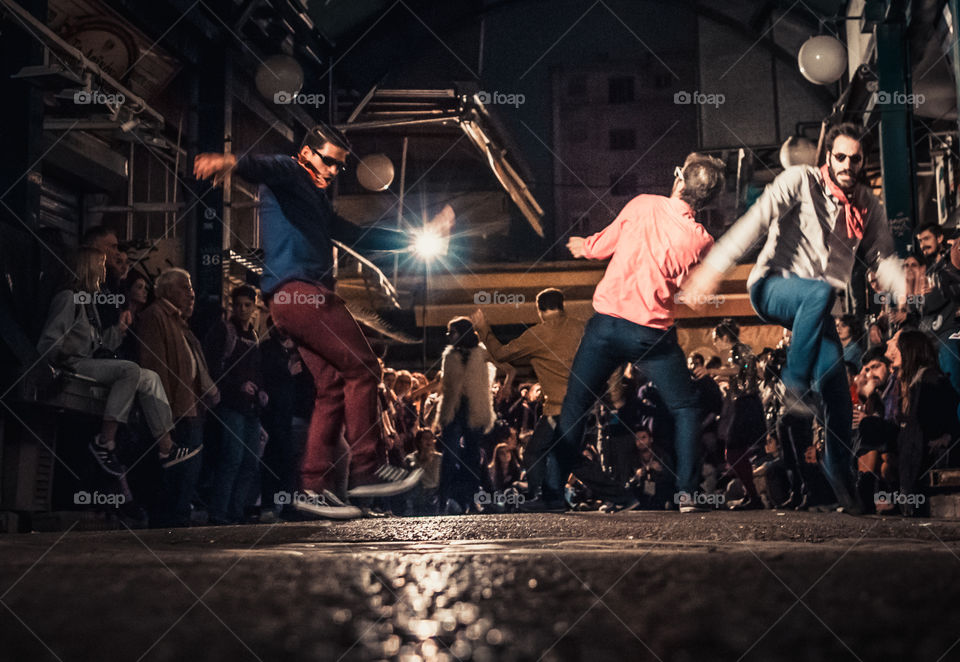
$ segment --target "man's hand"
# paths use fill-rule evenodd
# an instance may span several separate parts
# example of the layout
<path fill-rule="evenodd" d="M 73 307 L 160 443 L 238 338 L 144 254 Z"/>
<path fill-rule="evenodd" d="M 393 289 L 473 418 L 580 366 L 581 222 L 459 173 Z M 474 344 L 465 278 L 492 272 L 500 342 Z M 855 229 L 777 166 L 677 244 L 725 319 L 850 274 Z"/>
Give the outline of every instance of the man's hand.
<path fill-rule="evenodd" d="M 455 213 L 450 205 L 445 205 L 438 214 L 433 217 L 424 227 L 424 231 L 436 234 L 444 238 L 448 237 L 453 227 L 455 219 Z"/>
<path fill-rule="evenodd" d="M 865 418 L 865 414 L 862 408 L 855 408 L 852 413 L 852 426 L 854 429 L 858 429 L 863 418 Z"/>
<path fill-rule="evenodd" d="M 256 385 L 251 381 L 246 381 L 242 386 L 242 391 L 246 394 L 252 397 L 256 395 L 258 390 Z"/>
<path fill-rule="evenodd" d="M 237 161 L 236 157 L 232 154 L 203 153 L 196 156 L 194 164 L 194 175 L 197 179 L 202 180 L 213 177 L 213 185 L 216 186 L 220 184 L 227 173 L 235 166 Z"/>
<path fill-rule="evenodd" d="M 133 323 L 133 313 L 129 310 L 125 310 L 121 312 L 119 317 L 118 324 L 119 330 L 121 334 L 125 334 L 126 332 Z"/>
<path fill-rule="evenodd" d="M 712 296 L 717 292 L 724 278 L 724 274 L 701 262 L 684 280 L 678 300 L 694 310 L 700 310 L 704 309 Z"/>
<path fill-rule="evenodd" d="M 585 237 L 571 236 L 567 242 L 566 247 L 574 258 L 584 258 L 585 256 L 584 247 Z"/>
<path fill-rule="evenodd" d="M 207 392 L 203 394 L 202 399 L 203 403 L 208 409 L 212 409 L 218 405 L 221 399 L 220 393 L 216 386 L 212 386 Z"/>
<path fill-rule="evenodd" d="M 478 309 L 468 317 L 477 331 L 484 330 L 489 326 L 483 311 Z"/>

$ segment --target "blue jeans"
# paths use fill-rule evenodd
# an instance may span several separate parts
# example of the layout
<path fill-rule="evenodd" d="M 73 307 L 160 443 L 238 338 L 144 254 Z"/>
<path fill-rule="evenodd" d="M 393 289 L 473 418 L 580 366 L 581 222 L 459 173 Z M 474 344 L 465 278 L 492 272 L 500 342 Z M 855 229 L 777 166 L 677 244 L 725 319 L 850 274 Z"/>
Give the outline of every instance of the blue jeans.
<path fill-rule="evenodd" d="M 241 413 L 229 408 L 221 406 L 217 412 L 225 425 L 220 452 L 213 470 L 210 499 L 208 504 L 211 523 L 222 523 L 239 521 L 243 517 L 245 507 L 254 500 L 258 485 L 260 422 L 257 415 Z"/>
<path fill-rule="evenodd" d="M 588 322 L 572 367 L 567 390 L 557 428 L 557 456 L 564 479 L 581 462 L 582 440 L 586 418 L 598 398 L 606 389 L 606 381 L 617 367 L 628 362 L 640 362 L 643 372 L 658 387 L 675 422 L 676 484 L 678 492 L 696 493 L 700 481 L 698 440 L 701 415 L 697 393 L 686 364 L 686 360 L 677 340 L 676 328 L 661 330 L 636 324 L 623 319 L 596 313 Z"/>
<path fill-rule="evenodd" d="M 819 392 L 823 406 L 825 437 L 825 449 L 822 468 L 841 505 L 848 505 L 854 493 L 852 450 L 852 405 L 849 386 L 843 361 L 843 350 L 831 313 L 835 296 L 834 288 L 825 281 L 792 277 L 770 276 L 755 283 L 750 290 L 751 303 L 761 318 L 792 330 L 792 337 L 782 377 L 785 386 L 800 394 L 813 390 Z"/>

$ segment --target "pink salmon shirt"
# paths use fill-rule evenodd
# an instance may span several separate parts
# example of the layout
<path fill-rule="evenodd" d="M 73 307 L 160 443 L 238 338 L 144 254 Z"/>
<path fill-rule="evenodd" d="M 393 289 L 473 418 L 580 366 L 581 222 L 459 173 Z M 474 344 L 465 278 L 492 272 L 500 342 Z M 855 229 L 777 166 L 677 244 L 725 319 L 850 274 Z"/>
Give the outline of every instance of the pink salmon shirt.
<path fill-rule="evenodd" d="M 713 240 L 702 225 L 696 222 L 692 208 L 683 200 L 656 195 L 640 195 L 630 201 L 611 224 L 601 231 L 585 239 L 583 250 L 587 259 L 611 259 L 592 299 L 595 312 L 624 319 L 640 325 L 665 330 L 674 324 L 675 297 L 682 280 L 713 246 Z"/>

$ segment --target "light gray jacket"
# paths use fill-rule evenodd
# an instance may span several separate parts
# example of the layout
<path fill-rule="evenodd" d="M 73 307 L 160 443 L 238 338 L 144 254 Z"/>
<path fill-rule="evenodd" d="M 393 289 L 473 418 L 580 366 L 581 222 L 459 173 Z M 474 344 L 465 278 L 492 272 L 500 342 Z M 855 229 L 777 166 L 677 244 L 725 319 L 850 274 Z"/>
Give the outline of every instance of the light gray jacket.
<path fill-rule="evenodd" d="M 87 312 L 88 306 L 94 319 L 100 322 L 95 303 L 79 303 L 77 293 L 71 290 L 64 290 L 57 293 L 52 299 L 48 314 L 37 348 L 41 355 L 52 364 L 72 368 L 78 360 L 92 357 L 95 351 L 101 346 L 112 351 L 116 350 L 123 339 L 117 327 L 112 327 L 103 332 L 102 340 L 96 327 L 90 323 Z"/>
<path fill-rule="evenodd" d="M 883 206 L 867 187 L 859 185 L 854 192 L 856 204 L 867 208 L 862 240 L 848 237 L 842 204 L 829 192 L 818 169 L 808 166 L 794 166 L 787 169 L 772 181 L 753 205 L 716 243 L 704 260 L 705 264 L 720 272 L 727 272 L 738 259 L 761 241 L 763 246 L 748 280 L 748 288 L 767 275 L 795 276 L 826 281 L 838 289 L 845 289 L 849 281 L 858 249 L 869 268 L 875 270 L 880 284 L 885 291 L 892 291 L 901 301 L 906 292 L 906 283 L 901 261 L 895 253 L 894 243 Z"/>

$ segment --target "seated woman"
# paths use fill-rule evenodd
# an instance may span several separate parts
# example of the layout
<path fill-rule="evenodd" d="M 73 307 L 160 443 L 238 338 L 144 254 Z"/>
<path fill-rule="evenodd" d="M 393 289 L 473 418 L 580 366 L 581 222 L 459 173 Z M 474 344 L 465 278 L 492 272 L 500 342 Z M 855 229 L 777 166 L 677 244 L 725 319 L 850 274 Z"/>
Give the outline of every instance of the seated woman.
<path fill-rule="evenodd" d="M 169 431 L 174 427 L 168 400 L 156 372 L 141 369 L 136 363 L 115 358 L 115 352 L 126 330 L 123 317 L 119 326 L 103 331 L 96 307 L 96 300 L 105 276 L 105 254 L 96 249 L 84 247 L 78 250 L 73 269 L 74 278 L 70 288 L 58 292 L 53 298 L 37 350 L 53 364 L 93 379 L 109 388 L 101 430 L 89 444 L 90 450 L 101 467 L 109 474 L 120 477 L 126 470 L 116 456 L 116 433 L 119 425 L 126 422 L 136 397 L 139 401 L 151 434 L 156 441 L 162 466 L 168 468 L 194 456 L 200 449 L 187 449 L 175 446 Z"/>
<path fill-rule="evenodd" d="M 899 380 L 899 398 L 896 415 L 900 428 L 897 440 L 899 459 L 900 491 L 895 500 L 905 515 L 913 515 L 926 500 L 920 492 L 924 476 L 935 466 L 947 466 L 947 457 L 960 430 L 957 416 L 957 395 L 945 375 L 939 370 L 937 353 L 928 335 L 915 329 L 900 329 L 890 341 L 887 354 Z"/>

